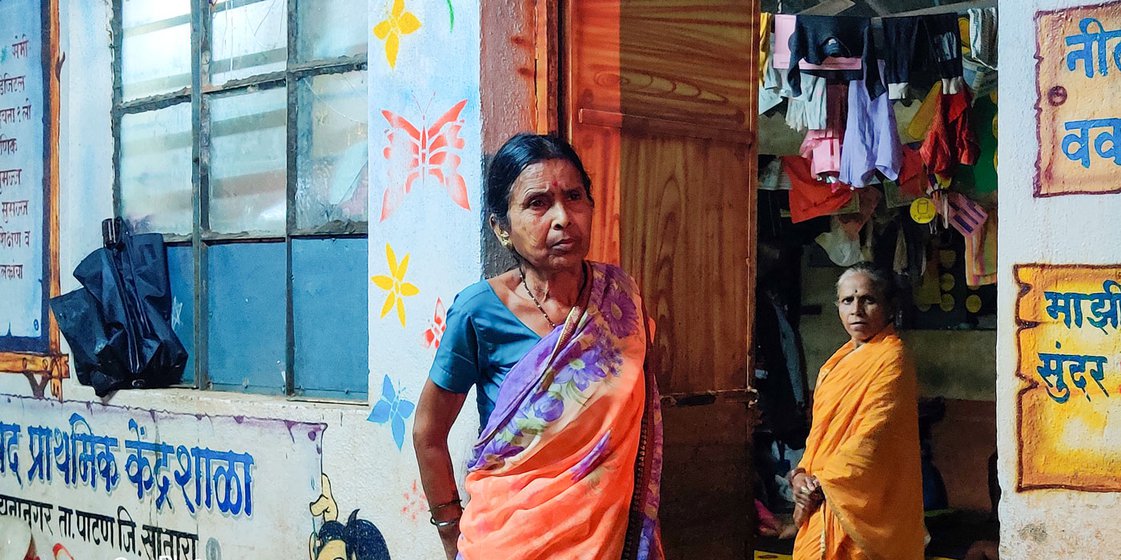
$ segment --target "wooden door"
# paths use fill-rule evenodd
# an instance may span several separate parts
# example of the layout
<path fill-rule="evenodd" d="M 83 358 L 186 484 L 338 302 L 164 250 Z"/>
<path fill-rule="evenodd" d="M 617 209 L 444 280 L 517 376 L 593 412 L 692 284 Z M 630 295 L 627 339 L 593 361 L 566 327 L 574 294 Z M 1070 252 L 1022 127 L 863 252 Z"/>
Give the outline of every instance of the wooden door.
<path fill-rule="evenodd" d="M 663 396 L 666 451 L 663 480 L 663 533 L 669 558 L 748 558 L 751 550 L 752 514 L 749 384 L 750 343 L 754 300 L 757 54 L 758 0 L 571 0 L 562 4 L 565 27 L 562 33 L 563 119 L 569 136 L 589 168 L 597 206 L 593 258 L 619 263 L 640 282 L 648 310 L 657 322 L 655 357 Z"/>

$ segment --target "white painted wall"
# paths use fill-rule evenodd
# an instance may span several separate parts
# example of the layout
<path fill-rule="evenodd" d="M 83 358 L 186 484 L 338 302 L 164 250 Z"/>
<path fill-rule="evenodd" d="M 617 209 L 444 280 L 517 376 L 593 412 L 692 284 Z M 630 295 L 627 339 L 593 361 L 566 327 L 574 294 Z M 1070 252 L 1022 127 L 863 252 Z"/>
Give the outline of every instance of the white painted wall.
<path fill-rule="evenodd" d="M 479 99 L 479 13 L 476 1 L 451 2 L 407 2 L 405 7 L 423 22 L 420 31 L 402 38 L 397 68 L 387 68 L 383 42 L 370 35 L 370 275 L 386 273 L 386 243 L 394 245 L 399 258 L 411 254 L 407 279 L 421 290 L 407 301 L 408 327 L 400 326 L 394 313 L 382 320 L 377 315 L 386 294 L 371 283 L 370 403 L 331 404 L 290 401 L 283 398 L 187 390 L 121 391 L 105 404 L 73 378 L 64 382 L 65 404 L 33 400 L 24 377 L 0 374 L 0 423 L 53 427 L 69 433 L 71 415 L 79 412 L 95 432 L 120 439 L 117 461 L 122 480 L 111 494 L 75 485 L 30 483 L 25 476 L 32 454 L 25 435 L 16 446 L 24 475 L 21 483 L 10 471 L 0 474 L 0 494 L 108 515 L 124 504 L 138 522 L 199 534 L 198 558 L 308 558 L 310 535 L 323 524 L 308 508 L 321 494 L 320 474 L 329 476 L 341 523 L 355 510 L 381 530 L 393 558 L 418 559 L 441 557 L 438 538 L 429 524 L 411 445 L 411 416 L 405 419 L 406 435 L 401 449 L 393 439 L 391 424 L 367 421 L 372 407 L 383 397 L 382 380 L 389 375 L 399 396 L 415 403 L 433 354 L 421 344 L 423 330 L 431 324 L 436 296 L 448 307 L 457 291 L 481 277 L 479 218 L 482 156 Z M 100 220 L 112 215 L 113 149 L 110 125 L 111 94 L 110 1 L 61 0 L 61 50 L 67 58 L 62 70 L 60 163 L 61 169 L 60 209 L 62 292 L 80 287 L 69 274 L 81 259 L 100 245 Z M 256 507 L 251 518 L 224 515 L 214 509 L 191 516 L 178 504 L 174 514 L 156 510 L 151 499 L 138 499 L 126 476 L 124 440 L 134 436 L 127 426 L 130 417 L 147 426 L 150 440 L 253 454 L 255 465 L 253 488 Z M 418 183 L 393 218 L 378 222 L 390 164 L 382 155 L 387 124 L 380 111 L 386 108 L 417 123 L 437 117 L 453 104 L 464 99 L 460 173 L 466 181 L 471 211 L 454 206 L 438 185 Z M 64 545 L 75 559 L 140 558 L 74 538 L 63 538 L 56 528 L 34 533 L 40 555 L 46 560 L 56 542 Z M 456 461 L 460 464 L 476 433 L 478 420 L 468 413 L 454 431 Z M 387 17 L 392 0 L 369 0 L 369 28 Z M 450 24 L 449 5 L 455 10 L 454 30 Z"/>
<path fill-rule="evenodd" d="M 408 255 L 408 267 L 403 280 L 415 286 L 419 293 L 405 297 L 405 325 L 401 323 L 394 309 L 381 318 L 381 309 L 389 294 L 372 282 L 369 287 L 370 378 L 371 405 L 384 394 L 383 385 L 388 378 L 398 398 L 415 405 L 427 376 L 436 349 L 423 347 L 424 331 L 432 326 L 438 298 L 446 311 L 459 291 L 483 277 L 480 232 L 482 197 L 482 132 L 480 98 L 480 22 L 478 1 L 464 0 L 450 3 L 407 1 L 404 8 L 422 24 L 417 31 L 400 37 L 401 44 L 394 66 L 390 66 L 384 42 L 373 36 L 369 45 L 370 133 L 370 193 L 369 276 L 390 275 L 386 246 L 392 247 L 399 263 Z M 444 182 L 422 170 L 407 194 L 403 194 L 404 180 L 413 169 L 409 162 L 409 137 L 390 118 L 403 118 L 419 129 L 430 129 L 444 117 L 458 114 L 437 134 L 462 141 L 447 150 L 460 164 L 443 168 L 445 178 L 462 177 L 468 210 L 454 200 L 460 192 L 454 179 Z M 390 438 L 392 420 L 380 426 L 382 432 L 370 441 L 370 453 L 376 457 L 386 478 L 375 490 L 374 499 L 400 511 L 403 489 L 417 486 L 419 474 L 411 439 L 412 416 L 406 419 L 403 446 Z M 437 558 L 441 553 L 435 529 L 429 525 L 427 503 L 422 500 L 422 514 L 388 538 L 395 558 Z M 452 461 L 461 475 L 470 447 L 479 433 L 474 393 L 470 394 L 451 436 Z M 369 0 L 370 28 L 374 28 L 388 16 L 392 0 Z M 386 190 L 402 195 L 394 211 L 382 220 Z M 466 101 L 458 112 L 453 108 Z"/>
<path fill-rule="evenodd" d="M 1012 278 L 1013 265 L 1023 263 L 1121 264 L 1121 248 L 1118 244 L 1118 218 L 1121 214 L 1121 195 L 1073 195 L 1033 199 L 1032 190 L 1038 146 L 1034 105 L 1037 100 L 1035 77 L 1035 26 L 1033 21 L 1036 11 L 1093 4 L 1099 2 L 1063 0 L 1000 0 L 999 5 L 1000 98 L 999 129 L 999 202 L 1001 213 L 999 268 L 1000 277 L 997 370 L 997 393 L 999 476 L 1003 493 L 1001 508 L 1001 559 L 1074 558 L 1116 558 L 1121 547 L 1121 534 L 1116 529 L 1116 518 L 1121 512 L 1121 497 L 1115 493 L 1098 493 L 1052 490 L 1014 491 L 1017 471 L 1016 396 L 1016 350 L 1014 312 L 1016 288 Z M 1115 93 L 1107 93 L 1105 98 L 1121 110 Z"/>

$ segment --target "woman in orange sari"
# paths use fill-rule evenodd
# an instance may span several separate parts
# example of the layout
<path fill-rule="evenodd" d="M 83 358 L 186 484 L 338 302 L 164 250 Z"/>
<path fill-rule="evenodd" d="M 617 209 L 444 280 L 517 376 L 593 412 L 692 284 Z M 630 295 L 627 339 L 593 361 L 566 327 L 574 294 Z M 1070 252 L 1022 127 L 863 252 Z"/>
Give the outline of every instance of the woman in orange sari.
<path fill-rule="evenodd" d="M 924 539 L 916 376 L 909 358 L 891 323 L 898 303 L 893 273 L 863 262 L 844 271 L 837 284 L 839 316 L 851 340 L 839 349 L 820 370 L 814 396 L 812 425 L 803 459 L 790 477 L 796 500 L 795 521 L 799 526 L 793 556 L 794 560 L 921 560 L 924 555 Z"/>
<path fill-rule="evenodd" d="M 515 257 L 517 268 L 464 289 L 449 310 L 445 332 L 417 408 L 414 441 L 424 489 L 448 558 L 471 560 L 510 559 L 657 559 L 662 557 L 657 524 L 661 462 L 661 428 L 657 389 L 644 367 L 650 335 L 636 283 L 617 266 L 586 262 L 593 205 L 588 175 L 571 146 L 555 137 L 524 134 L 513 137 L 496 154 L 487 173 L 486 204 L 491 227 L 499 240 Z M 447 441 L 448 433 L 472 387 L 476 388 L 482 429 L 470 459 L 465 485 L 470 500 L 464 505 L 457 493 Z"/>

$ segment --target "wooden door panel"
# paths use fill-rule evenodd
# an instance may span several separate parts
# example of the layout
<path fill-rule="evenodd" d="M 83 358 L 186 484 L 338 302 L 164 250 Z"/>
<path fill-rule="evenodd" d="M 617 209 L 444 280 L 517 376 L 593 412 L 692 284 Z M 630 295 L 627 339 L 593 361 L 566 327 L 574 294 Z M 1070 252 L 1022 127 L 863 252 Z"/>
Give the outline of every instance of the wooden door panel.
<path fill-rule="evenodd" d="M 666 444 L 663 465 L 663 487 L 660 517 L 667 560 L 741 560 L 752 557 L 753 543 L 753 496 L 750 485 L 753 469 L 749 453 L 748 410 L 740 403 L 718 402 L 710 406 L 666 407 L 663 416 Z"/>
<path fill-rule="evenodd" d="M 619 263 L 640 282 L 648 310 L 658 323 L 654 361 L 664 398 L 665 448 L 662 520 L 667 558 L 749 558 L 752 524 L 749 408 L 742 402 L 748 383 L 754 298 L 756 72 L 757 1 L 677 0 L 570 0 L 565 6 L 565 125 L 592 178 L 596 209 L 592 258 Z"/>
<path fill-rule="evenodd" d="M 580 62 L 569 67 L 571 120 L 579 120 L 582 111 L 586 120 L 602 121 L 606 114 L 683 125 L 682 129 L 710 129 L 750 133 L 754 128 L 755 90 L 744 86 L 748 75 L 742 72 L 752 65 L 757 5 L 755 1 L 732 2 L 713 0 L 577 0 L 569 3 L 568 59 Z"/>
<path fill-rule="evenodd" d="M 752 301 L 753 197 L 747 178 L 754 168 L 750 146 L 709 140 L 633 134 L 622 131 L 620 191 L 622 265 L 640 281 L 647 307 L 658 323 L 657 350 L 660 389 L 667 394 L 730 390 L 746 388 Z"/>
<path fill-rule="evenodd" d="M 753 2 L 718 0 L 626 0 L 621 3 L 620 26 L 620 84 L 622 112 L 627 115 L 683 122 L 696 128 L 750 131 L 754 121 L 755 91 L 745 85 L 746 76 L 740 72 L 751 67 L 754 22 L 757 9 Z"/>
<path fill-rule="evenodd" d="M 593 230 L 589 258 L 598 261 L 620 264 L 620 193 L 619 186 L 621 138 L 617 129 L 601 127 L 585 127 L 579 134 L 570 137 L 575 149 L 582 159 L 592 182 L 592 195 L 595 204 L 593 214 Z"/>

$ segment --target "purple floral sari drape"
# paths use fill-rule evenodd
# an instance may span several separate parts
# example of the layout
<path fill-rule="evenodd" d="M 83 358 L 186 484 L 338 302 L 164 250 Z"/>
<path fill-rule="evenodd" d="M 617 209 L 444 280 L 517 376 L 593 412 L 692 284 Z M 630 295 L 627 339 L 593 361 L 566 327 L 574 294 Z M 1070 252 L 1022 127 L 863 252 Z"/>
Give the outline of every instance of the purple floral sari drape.
<path fill-rule="evenodd" d="M 512 368 L 503 383 L 495 408 L 475 445 L 465 485 L 471 498 L 461 521 L 460 553 L 462 558 L 601 558 L 654 559 L 663 558 L 657 522 L 662 461 L 661 412 L 656 384 L 644 367 L 650 336 L 635 281 L 614 265 L 591 264 L 589 287 L 564 324 L 545 337 Z"/>

